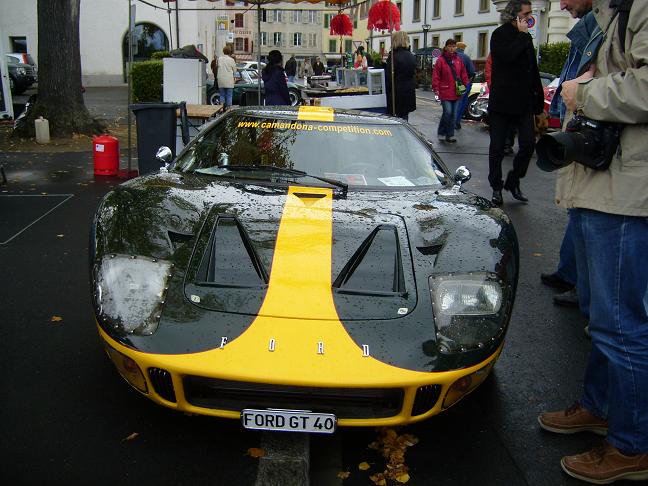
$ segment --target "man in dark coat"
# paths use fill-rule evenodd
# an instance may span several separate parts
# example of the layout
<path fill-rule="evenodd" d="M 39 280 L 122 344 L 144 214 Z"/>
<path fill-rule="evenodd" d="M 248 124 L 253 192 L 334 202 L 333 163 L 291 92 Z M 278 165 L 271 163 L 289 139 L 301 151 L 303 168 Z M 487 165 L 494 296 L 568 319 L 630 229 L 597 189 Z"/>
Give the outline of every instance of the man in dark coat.
<path fill-rule="evenodd" d="M 416 109 L 416 95 L 415 91 L 416 85 L 415 79 L 416 63 L 416 57 L 409 51 L 408 37 L 405 31 L 397 31 L 392 34 L 392 49 L 386 63 L 385 73 L 387 104 L 387 110 L 389 114 L 408 120 L 408 114 Z M 392 98 L 392 62 L 393 64 L 393 74 L 394 94 Z"/>
<path fill-rule="evenodd" d="M 489 182 L 493 190 L 492 201 L 497 206 L 503 204 L 502 189 L 508 190 L 515 199 L 525 202 L 529 201 L 520 189 L 520 179 L 525 176 L 535 146 L 534 115 L 542 113 L 544 104 L 544 97 L 531 36 L 528 32 L 527 20 L 531 17 L 531 0 L 510 0 L 501 15 L 502 25 L 493 32 L 490 43 L 492 63 L 489 104 L 488 108 L 490 125 L 489 170 Z M 508 174 L 505 182 L 502 181 L 502 162 L 506 137 L 511 128 L 518 128 L 519 150 L 513 161 L 513 168 Z"/>
<path fill-rule="evenodd" d="M 321 57 L 316 57 L 316 59 L 312 67 L 313 67 L 313 71 L 315 76 L 321 76 L 325 71 L 325 67 L 320 58 Z"/>
<path fill-rule="evenodd" d="M 297 63 L 294 55 L 294 53 L 286 63 L 285 66 L 285 72 L 289 82 L 294 82 L 297 70 Z"/>

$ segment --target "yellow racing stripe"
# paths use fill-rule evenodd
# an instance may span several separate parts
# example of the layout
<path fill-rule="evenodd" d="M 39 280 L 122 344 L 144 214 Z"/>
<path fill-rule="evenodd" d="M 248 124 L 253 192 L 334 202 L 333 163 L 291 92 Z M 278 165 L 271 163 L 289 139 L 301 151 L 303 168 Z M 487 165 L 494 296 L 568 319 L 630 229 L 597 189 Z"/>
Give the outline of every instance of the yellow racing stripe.
<path fill-rule="evenodd" d="M 313 106 L 300 106 L 298 112 L 298 120 L 305 121 L 325 121 L 330 122 L 334 121 L 334 112 L 333 108 L 329 107 Z"/>

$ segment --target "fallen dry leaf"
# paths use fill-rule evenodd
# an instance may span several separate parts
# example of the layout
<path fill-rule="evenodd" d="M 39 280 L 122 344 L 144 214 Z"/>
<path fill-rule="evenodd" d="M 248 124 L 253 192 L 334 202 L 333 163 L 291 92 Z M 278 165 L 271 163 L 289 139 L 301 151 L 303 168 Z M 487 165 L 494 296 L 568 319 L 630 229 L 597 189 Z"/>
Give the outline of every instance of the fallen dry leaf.
<path fill-rule="evenodd" d="M 358 465 L 358 469 L 364 471 L 370 469 L 370 465 L 366 462 L 362 462 Z"/>
<path fill-rule="evenodd" d="M 381 473 L 378 473 L 371 476 L 370 477 L 371 481 L 376 485 L 379 486 L 386 486 L 386 482 L 385 475 Z"/>
<path fill-rule="evenodd" d="M 254 458 L 257 458 L 265 456 L 265 452 L 263 449 L 259 448 L 249 448 L 247 451 L 247 455 L 248 455 Z"/>
<path fill-rule="evenodd" d="M 53 322 L 60 322 L 64 319 L 60 316 L 57 316 L 55 315 L 51 317 L 50 321 Z"/>
<path fill-rule="evenodd" d="M 135 432 L 133 432 L 133 433 L 126 437 L 123 441 L 131 441 L 135 439 L 135 438 L 139 436 L 139 433 Z"/>
<path fill-rule="evenodd" d="M 541 253 L 532 253 L 532 256 L 536 257 L 540 257 L 544 255 Z"/>
<path fill-rule="evenodd" d="M 408 482 L 410 478 L 409 474 L 407 473 L 403 473 L 393 478 L 398 482 L 403 484 Z"/>
<path fill-rule="evenodd" d="M 59 238 L 63 238 L 64 236 L 64 234 L 57 234 L 56 237 Z"/>
<path fill-rule="evenodd" d="M 337 477 L 340 479 L 344 479 L 342 480 L 349 478 L 350 474 L 350 472 L 348 471 L 340 471 L 342 472 L 338 472 Z"/>

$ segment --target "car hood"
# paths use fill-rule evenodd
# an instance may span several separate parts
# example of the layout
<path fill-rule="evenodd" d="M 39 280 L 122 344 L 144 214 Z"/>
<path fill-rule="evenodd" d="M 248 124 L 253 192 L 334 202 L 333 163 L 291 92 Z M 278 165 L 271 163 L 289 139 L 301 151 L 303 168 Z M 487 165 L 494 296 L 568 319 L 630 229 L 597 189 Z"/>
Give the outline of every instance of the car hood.
<path fill-rule="evenodd" d="M 430 275 L 475 272 L 496 273 L 503 283 L 515 287 L 517 276 L 517 249 L 514 230 L 505 214 L 480 197 L 449 189 L 388 192 L 350 191 L 345 199 L 331 188 L 233 183 L 205 176 L 165 173 L 137 178 L 117 187 L 104 198 L 94 219 L 91 255 L 95 268 L 113 253 L 170 261 L 173 265 L 158 331 L 151 337 L 123 333 L 104 324 L 105 331 L 126 345 L 157 353 L 196 352 L 207 349 L 224 336 L 239 336 L 256 318 L 294 322 L 296 327 L 339 321 L 353 338 L 387 354 L 395 348 L 384 344 L 390 340 L 404 343 L 434 343 L 429 279 Z M 427 368 L 434 353 L 427 344 L 416 353 L 395 359 L 413 369 Z M 493 352 L 490 347 L 478 353 Z"/>

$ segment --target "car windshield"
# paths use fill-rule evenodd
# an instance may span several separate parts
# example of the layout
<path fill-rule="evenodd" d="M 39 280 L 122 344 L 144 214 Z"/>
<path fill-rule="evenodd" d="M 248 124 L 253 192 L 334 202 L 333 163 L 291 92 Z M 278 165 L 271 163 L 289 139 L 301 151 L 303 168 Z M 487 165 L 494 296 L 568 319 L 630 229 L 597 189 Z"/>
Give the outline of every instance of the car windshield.
<path fill-rule="evenodd" d="M 290 119 L 255 117 L 232 114 L 225 117 L 203 133 L 180 155 L 173 168 L 177 170 L 223 177 L 272 181 L 299 178 L 299 174 L 266 169 L 270 167 L 303 171 L 309 175 L 339 181 L 351 187 L 387 188 L 392 187 L 441 186 L 447 177 L 435 163 L 431 149 L 404 125 L 394 124 L 358 123 L 355 118 L 342 122 L 301 121 Z"/>
<path fill-rule="evenodd" d="M 15 58 L 11 56 L 7 55 L 6 54 L 7 63 L 12 64 L 19 64 L 19 61 Z"/>

